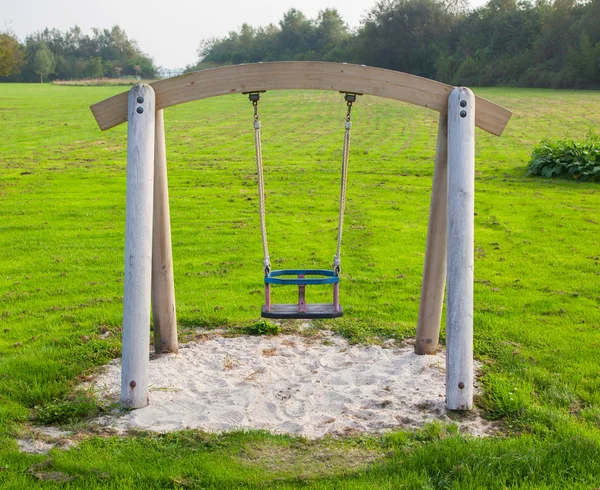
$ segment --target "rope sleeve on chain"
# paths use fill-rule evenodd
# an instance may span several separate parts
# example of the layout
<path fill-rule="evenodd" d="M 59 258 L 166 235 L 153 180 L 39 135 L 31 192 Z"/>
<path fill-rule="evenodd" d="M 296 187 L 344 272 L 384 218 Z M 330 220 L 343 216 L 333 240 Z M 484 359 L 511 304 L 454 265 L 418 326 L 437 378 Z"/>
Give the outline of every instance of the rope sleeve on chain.
<path fill-rule="evenodd" d="M 352 104 L 356 99 L 356 94 L 346 94 L 345 98 L 348 106 L 345 125 L 345 131 L 343 147 L 342 170 L 341 181 L 340 198 L 339 219 L 338 224 L 337 243 L 336 254 L 334 258 L 333 270 L 338 276 L 341 271 L 341 251 L 346 195 L 350 140 L 350 133 L 352 125 L 351 120 L 351 112 Z"/>
<path fill-rule="evenodd" d="M 256 152 L 256 159 L 258 183 L 260 217 L 261 233 L 264 259 L 263 262 L 265 276 L 269 275 L 271 268 L 270 259 L 269 255 L 266 225 L 265 198 L 261 141 L 260 126 L 258 111 L 258 107 L 259 94 L 250 94 L 249 97 L 254 107 L 255 148 Z"/>

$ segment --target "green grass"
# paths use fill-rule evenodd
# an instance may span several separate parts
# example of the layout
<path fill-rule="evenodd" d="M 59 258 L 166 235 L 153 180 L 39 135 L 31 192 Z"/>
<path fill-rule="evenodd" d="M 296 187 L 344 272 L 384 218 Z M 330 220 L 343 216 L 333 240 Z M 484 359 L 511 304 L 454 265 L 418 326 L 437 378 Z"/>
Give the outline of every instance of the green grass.
<path fill-rule="evenodd" d="M 314 442 L 256 432 L 218 436 L 195 433 L 111 437 L 88 430 L 83 420 L 97 409 L 92 396 L 73 389 L 99 366 L 120 354 L 125 203 L 126 126 L 100 133 L 87 106 L 119 92 L 119 88 L 0 84 L 0 256 L 0 487 L 11 488 L 363 488 L 474 488 L 600 488 L 600 247 L 600 191 L 597 184 L 525 177 L 532 147 L 543 139 L 579 139 L 600 125 L 599 92 L 504 89 L 480 89 L 475 92 L 515 111 L 503 138 L 477 131 L 476 189 L 475 354 L 483 363 L 483 393 L 477 402 L 489 418 L 501 420 L 506 435 L 480 440 L 465 437 L 451 428 L 430 425 L 421 432 Z M 178 318 L 184 335 L 199 327 L 229 326 L 233 333 L 251 331 L 258 320 L 262 298 L 262 262 L 254 170 L 251 107 L 245 96 L 228 96 L 171 108 L 166 113 L 169 177 Z M 342 302 L 347 315 L 341 320 L 317 325 L 332 328 L 355 342 L 415 335 L 437 122 L 433 112 L 382 99 L 361 97 L 355 107 L 343 257 Z M 275 267 L 329 267 L 334 254 L 339 171 L 345 106 L 340 94 L 315 92 L 265 93 L 261 106 L 271 256 Z M 42 456 L 19 454 L 15 438 L 30 424 L 53 421 L 71 424 L 83 433 L 79 447 Z M 329 288 L 308 288 L 308 301 L 326 301 Z M 276 289 L 274 301 L 292 301 L 294 292 Z"/>

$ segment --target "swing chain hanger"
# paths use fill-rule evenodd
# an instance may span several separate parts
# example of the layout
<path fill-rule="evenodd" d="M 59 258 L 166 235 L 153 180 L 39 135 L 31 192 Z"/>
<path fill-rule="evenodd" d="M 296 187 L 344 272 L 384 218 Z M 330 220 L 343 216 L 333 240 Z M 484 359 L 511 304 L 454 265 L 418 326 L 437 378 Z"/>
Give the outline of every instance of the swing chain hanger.
<path fill-rule="evenodd" d="M 341 92 L 339 93 L 344 93 L 345 95 L 344 97 L 348 105 L 350 105 L 355 102 L 356 102 L 358 96 L 362 95 L 363 94 L 346 92 Z"/>
<path fill-rule="evenodd" d="M 254 122 L 258 122 L 259 118 L 258 111 L 258 103 L 260 99 L 260 93 L 263 93 L 267 91 L 258 91 L 256 92 L 243 92 L 243 94 L 247 94 L 250 101 L 251 101 L 254 108 Z"/>
<path fill-rule="evenodd" d="M 346 122 L 350 122 L 351 118 L 351 111 L 353 103 L 356 102 L 358 96 L 363 95 L 359 93 L 347 92 L 339 92 L 341 93 L 345 93 L 344 98 L 347 104 L 348 110 L 346 116 Z"/>

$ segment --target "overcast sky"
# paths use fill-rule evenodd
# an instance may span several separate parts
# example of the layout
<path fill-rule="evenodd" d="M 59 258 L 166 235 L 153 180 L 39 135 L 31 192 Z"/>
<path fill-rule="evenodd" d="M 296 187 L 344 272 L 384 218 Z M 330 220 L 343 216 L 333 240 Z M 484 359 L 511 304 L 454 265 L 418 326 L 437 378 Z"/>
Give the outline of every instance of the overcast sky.
<path fill-rule="evenodd" d="M 143 51 L 151 56 L 157 65 L 167 68 L 179 68 L 197 61 L 196 51 L 201 39 L 217 36 L 222 37 L 232 30 L 236 30 L 245 22 L 256 27 L 279 22 L 285 11 L 293 7 L 297 8 L 310 18 L 315 18 L 320 10 L 327 7 L 337 8 L 346 22 L 352 27 L 358 26 L 361 19 L 375 4 L 377 0 L 306 0 L 298 1 L 280 0 L 145 0 L 37 0 L 0 0 L 0 31 L 9 28 L 22 40 L 29 34 L 46 27 L 64 30 L 77 24 L 88 33 L 91 27 L 109 28 L 117 24 L 125 30 L 130 38 L 135 39 Z M 484 0 L 472 0 L 472 4 L 481 4 Z"/>

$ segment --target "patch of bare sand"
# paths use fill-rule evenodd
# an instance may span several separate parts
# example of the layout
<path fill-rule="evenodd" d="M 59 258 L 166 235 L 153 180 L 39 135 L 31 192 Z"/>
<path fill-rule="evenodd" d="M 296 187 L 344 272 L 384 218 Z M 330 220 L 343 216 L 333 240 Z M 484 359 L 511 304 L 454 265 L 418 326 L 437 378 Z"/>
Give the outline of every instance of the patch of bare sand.
<path fill-rule="evenodd" d="M 69 431 L 64 431 L 54 427 L 36 427 L 26 430 L 17 440 L 19 451 L 34 454 L 46 454 L 52 449 L 56 447 L 63 449 L 68 449 L 77 444 L 73 439 L 73 433 Z"/>
<path fill-rule="evenodd" d="M 150 361 L 150 406 L 126 413 L 117 411 L 98 420 L 98 424 L 122 430 L 143 429 L 160 432 L 195 429 L 212 432 L 251 429 L 259 429 L 314 438 L 330 435 L 351 435 L 364 432 L 379 432 L 391 429 L 419 428 L 429 421 L 456 422 L 462 431 L 481 436 L 494 432 L 494 426 L 474 412 L 457 417 L 445 410 L 445 354 L 441 352 L 433 356 L 417 356 L 411 346 L 396 347 L 388 342 L 384 347 L 350 345 L 342 338 L 328 334 L 324 339 L 317 341 L 298 336 L 252 337 L 214 337 L 180 346 L 180 354 L 157 356 Z M 121 361 L 113 361 L 95 381 L 94 386 L 105 399 L 117 401 L 120 393 Z"/>

